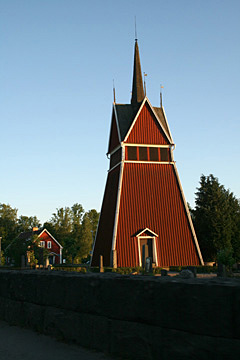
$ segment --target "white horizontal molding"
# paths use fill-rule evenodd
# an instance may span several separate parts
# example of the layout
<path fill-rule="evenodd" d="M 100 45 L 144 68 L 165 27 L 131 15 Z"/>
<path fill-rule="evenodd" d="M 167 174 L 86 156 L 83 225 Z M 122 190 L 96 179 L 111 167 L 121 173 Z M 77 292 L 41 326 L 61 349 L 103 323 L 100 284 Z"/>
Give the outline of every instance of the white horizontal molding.
<path fill-rule="evenodd" d="M 164 145 L 148 144 L 139 144 L 135 143 L 137 144 L 133 143 L 125 143 L 123 144 L 125 147 L 129 147 L 127 146 L 132 147 L 130 146 L 135 147 L 145 147 L 160 148 L 170 148 L 174 145 Z"/>
<path fill-rule="evenodd" d="M 147 161 L 131 160 L 124 160 L 124 163 L 135 163 L 150 164 L 169 164 L 173 165 L 175 164 L 175 160 L 174 162 L 170 161 L 172 162 L 166 161 Z"/>

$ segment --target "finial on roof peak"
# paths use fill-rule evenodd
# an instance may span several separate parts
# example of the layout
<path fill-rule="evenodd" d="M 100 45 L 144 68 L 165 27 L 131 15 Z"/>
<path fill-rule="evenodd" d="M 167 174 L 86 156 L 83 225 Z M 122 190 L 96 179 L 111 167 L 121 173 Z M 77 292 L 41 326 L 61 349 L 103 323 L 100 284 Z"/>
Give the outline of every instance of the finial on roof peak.
<path fill-rule="evenodd" d="M 114 105 L 116 102 L 116 98 L 115 89 L 114 78 L 113 81 L 113 91 Z"/>
<path fill-rule="evenodd" d="M 136 19 L 136 15 L 135 17 L 135 42 L 137 42 L 137 30 Z"/>

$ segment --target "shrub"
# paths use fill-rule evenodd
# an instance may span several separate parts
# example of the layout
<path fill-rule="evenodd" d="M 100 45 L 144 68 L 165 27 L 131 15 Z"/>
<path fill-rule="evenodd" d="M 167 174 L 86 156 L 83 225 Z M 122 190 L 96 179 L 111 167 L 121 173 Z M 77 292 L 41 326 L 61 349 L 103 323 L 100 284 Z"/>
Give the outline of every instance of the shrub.
<path fill-rule="evenodd" d="M 231 248 L 224 248 L 218 252 L 217 257 L 218 263 L 221 263 L 226 266 L 228 270 L 230 270 L 235 262 L 235 260 L 233 258 L 233 252 Z"/>
<path fill-rule="evenodd" d="M 161 274 L 162 267 L 156 267 L 154 268 L 153 269 L 153 274 Z"/>
<path fill-rule="evenodd" d="M 58 271 L 62 271 L 73 272 L 86 273 L 87 271 L 86 267 L 78 267 L 74 266 L 76 267 L 60 266 L 56 266 L 52 269 Z"/>
<path fill-rule="evenodd" d="M 4 266 L 5 264 L 5 260 L 3 251 L 2 250 L 0 254 L 1 260 L 1 266 Z"/>
<path fill-rule="evenodd" d="M 197 273 L 213 273 L 217 272 L 217 268 L 212 266 L 195 266 Z M 189 267 L 185 266 L 170 266 L 169 270 L 175 272 L 180 272 L 181 270 L 185 270 Z"/>
<path fill-rule="evenodd" d="M 180 272 L 182 270 L 182 266 L 170 266 L 169 269 L 169 271 L 178 272 Z"/>
<path fill-rule="evenodd" d="M 130 267 L 126 267 L 124 268 L 116 268 L 112 269 L 113 274 L 114 273 L 123 274 L 129 274 L 133 272 L 134 272 L 132 268 Z"/>

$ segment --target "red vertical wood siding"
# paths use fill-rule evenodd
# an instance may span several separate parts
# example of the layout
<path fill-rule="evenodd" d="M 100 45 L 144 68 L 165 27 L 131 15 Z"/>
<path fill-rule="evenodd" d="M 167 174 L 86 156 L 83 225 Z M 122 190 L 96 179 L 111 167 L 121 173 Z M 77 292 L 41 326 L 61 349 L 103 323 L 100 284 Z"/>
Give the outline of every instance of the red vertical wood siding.
<path fill-rule="evenodd" d="M 113 112 L 112 119 L 110 134 L 110 137 L 108 153 L 111 153 L 119 144 L 119 139 L 118 134 L 116 120 L 115 115 Z"/>
<path fill-rule="evenodd" d="M 127 139 L 126 138 L 126 143 L 147 144 L 152 144 L 165 145 L 169 144 L 169 142 L 161 127 L 152 112 L 152 111 L 147 103 L 145 103 Z"/>
<path fill-rule="evenodd" d="M 200 260 L 196 248 L 183 201 L 175 173 L 173 165 L 168 164 L 125 163 L 124 168 L 119 215 L 116 245 L 118 266 L 121 267 L 139 265 L 137 240 L 134 236 L 138 231 L 147 227 L 158 235 L 156 239 L 156 247 L 159 266 L 180 265 L 200 265 Z"/>
<path fill-rule="evenodd" d="M 101 212 L 99 222 L 95 245 L 93 255 L 92 262 L 92 266 L 99 266 L 99 256 L 103 255 L 104 266 L 110 266 L 110 257 L 111 251 L 114 226 L 116 207 L 118 190 L 119 180 L 120 165 L 108 173 L 108 176 L 105 190 Z"/>
<path fill-rule="evenodd" d="M 60 263 L 60 248 L 59 246 L 46 231 L 44 231 L 39 238 L 41 241 L 45 241 L 45 247 L 49 252 L 53 252 L 59 255 L 55 257 L 55 263 L 58 264 Z M 47 246 L 48 241 L 51 241 L 51 249 L 48 249 Z"/>

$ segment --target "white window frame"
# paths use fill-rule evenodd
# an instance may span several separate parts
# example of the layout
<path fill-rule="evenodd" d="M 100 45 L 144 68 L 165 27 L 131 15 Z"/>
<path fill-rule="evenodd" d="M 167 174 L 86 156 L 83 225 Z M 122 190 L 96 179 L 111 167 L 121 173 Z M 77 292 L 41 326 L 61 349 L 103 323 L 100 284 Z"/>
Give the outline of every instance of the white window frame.
<path fill-rule="evenodd" d="M 51 249 L 52 247 L 52 242 L 51 241 L 47 241 L 47 249 Z"/>
<path fill-rule="evenodd" d="M 40 247 L 45 248 L 45 241 L 43 241 L 41 240 L 39 244 Z"/>

